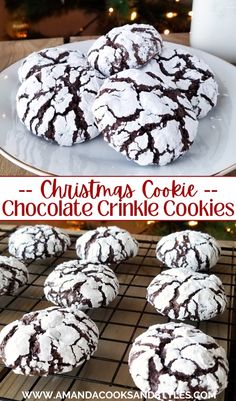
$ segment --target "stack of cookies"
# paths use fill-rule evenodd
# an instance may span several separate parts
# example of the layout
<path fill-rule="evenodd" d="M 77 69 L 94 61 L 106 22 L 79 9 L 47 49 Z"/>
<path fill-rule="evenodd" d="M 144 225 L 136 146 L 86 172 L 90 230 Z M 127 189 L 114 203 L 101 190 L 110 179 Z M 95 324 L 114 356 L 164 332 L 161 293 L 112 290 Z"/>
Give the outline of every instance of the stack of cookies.
<path fill-rule="evenodd" d="M 117 227 L 100 227 L 95 230 L 90 231 L 78 238 L 76 245 L 77 260 L 70 260 L 55 267 L 45 281 L 44 290 L 46 299 L 56 305 L 56 306 L 26 314 L 20 319 L 9 324 L 3 328 L 0 334 L 0 354 L 6 366 L 12 368 L 14 372 L 20 374 L 46 376 L 50 374 L 67 372 L 80 365 L 90 358 L 97 348 L 99 333 L 97 326 L 84 312 L 92 308 L 105 307 L 116 298 L 119 292 L 119 283 L 117 277 L 109 265 L 125 260 L 137 254 L 138 250 L 138 243 L 128 232 Z M 14 257 L 0 257 L 0 279 L 1 277 L 0 294 L 15 295 L 21 287 L 27 283 L 28 273 L 26 266 L 21 262 L 30 263 L 35 261 L 62 255 L 71 243 L 69 236 L 60 229 L 46 225 L 34 225 L 20 228 L 9 237 L 9 251 Z"/>
<path fill-rule="evenodd" d="M 201 394 L 202 392 L 204 399 L 214 397 L 226 388 L 227 384 L 228 364 L 224 349 L 212 338 L 193 326 L 188 324 L 176 322 L 171 322 L 164 324 L 159 324 L 152 326 L 145 332 L 135 339 L 129 355 L 129 365 L 131 375 L 135 383 L 145 395 L 156 394 L 157 399 L 176 399 L 180 396 L 195 399 L 202 399 Z M 163 271 L 153 279 L 147 289 L 147 300 L 161 314 L 171 319 L 183 321 L 185 320 L 196 321 L 211 319 L 224 311 L 227 299 L 223 285 L 219 278 L 215 275 L 209 275 L 209 269 L 216 264 L 220 255 L 220 248 L 215 239 L 204 233 L 186 230 L 186 231 L 174 233 L 162 238 L 157 245 L 156 256 L 169 269 Z"/>
<path fill-rule="evenodd" d="M 134 24 L 115 28 L 95 41 L 86 57 L 78 50 L 67 50 L 63 47 L 48 49 L 29 55 L 23 62 L 19 70 L 20 87 L 17 94 L 17 113 L 23 124 L 35 135 L 63 146 L 69 146 L 93 139 L 101 133 L 105 141 L 115 150 L 140 165 L 164 165 L 175 160 L 189 150 L 197 134 L 198 120 L 204 117 L 217 104 L 218 88 L 212 71 L 204 62 L 180 47 L 173 48 L 163 44 L 161 36 L 154 27 L 144 24 Z"/>

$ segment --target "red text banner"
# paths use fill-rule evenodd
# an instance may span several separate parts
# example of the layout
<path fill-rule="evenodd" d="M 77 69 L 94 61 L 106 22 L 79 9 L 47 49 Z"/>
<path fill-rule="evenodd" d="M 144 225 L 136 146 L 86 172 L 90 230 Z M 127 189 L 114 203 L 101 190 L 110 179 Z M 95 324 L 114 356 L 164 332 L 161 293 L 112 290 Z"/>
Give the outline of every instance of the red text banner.
<path fill-rule="evenodd" d="M 2 220 L 118 220 L 184 220 L 188 219 L 207 220 L 236 220 L 236 178 L 232 177 L 113 177 L 36 177 L 32 178 L 14 177 L 0 177 L 1 186 L 0 197 L 0 215 Z"/>

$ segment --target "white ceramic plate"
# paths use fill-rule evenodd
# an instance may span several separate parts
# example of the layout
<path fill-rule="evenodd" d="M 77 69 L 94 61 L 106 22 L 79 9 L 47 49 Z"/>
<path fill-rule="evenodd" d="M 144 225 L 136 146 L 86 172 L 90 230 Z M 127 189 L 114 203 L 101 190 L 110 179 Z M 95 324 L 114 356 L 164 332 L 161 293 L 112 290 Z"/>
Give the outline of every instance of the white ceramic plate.
<path fill-rule="evenodd" d="M 202 58 L 214 70 L 219 86 L 220 94 L 217 106 L 207 117 L 200 121 L 198 136 L 190 151 L 173 163 L 163 167 L 151 166 L 142 167 L 133 162 L 128 160 L 122 155 L 113 150 L 100 136 L 89 142 L 68 147 L 61 147 L 38 138 L 26 130 L 16 116 L 15 97 L 19 85 L 17 71 L 21 61 L 17 62 L 0 73 L 0 145 L 2 154 L 16 164 L 32 172 L 39 174 L 70 175 L 115 175 L 119 176 L 126 175 L 155 175 L 165 176 L 202 175 L 206 176 L 226 173 L 236 167 L 236 67 L 214 56 L 198 50 L 181 46 L 190 52 Z M 83 52 L 87 52 L 93 41 L 82 41 L 84 42 L 72 43 L 64 46 L 68 48 L 78 48 Z M 165 43 L 169 47 L 176 47 L 177 45 L 170 43 Z"/>

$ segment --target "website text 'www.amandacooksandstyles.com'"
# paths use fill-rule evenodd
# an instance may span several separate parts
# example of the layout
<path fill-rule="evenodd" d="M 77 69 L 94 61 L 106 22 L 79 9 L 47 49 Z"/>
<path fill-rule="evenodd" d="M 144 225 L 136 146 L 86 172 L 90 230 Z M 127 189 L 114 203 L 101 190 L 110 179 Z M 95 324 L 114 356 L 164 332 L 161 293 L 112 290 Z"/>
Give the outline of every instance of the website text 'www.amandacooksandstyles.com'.
<path fill-rule="evenodd" d="M 201 392 L 197 391 L 193 393 L 188 392 L 184 392 L 176 394 L 161 393 L 149 392 L 145 394 L 139 391 L 131 391 L 126 391 L 22 391 L 22 395 L 24 399 L 45 400 L 72 400 L 70 399 L 79 400 L 115 400 L 138 399 L 142 400 L 143 398 L 159 400 L 188 400 L 216 398 L 216 394 L 203 391 Z"/>

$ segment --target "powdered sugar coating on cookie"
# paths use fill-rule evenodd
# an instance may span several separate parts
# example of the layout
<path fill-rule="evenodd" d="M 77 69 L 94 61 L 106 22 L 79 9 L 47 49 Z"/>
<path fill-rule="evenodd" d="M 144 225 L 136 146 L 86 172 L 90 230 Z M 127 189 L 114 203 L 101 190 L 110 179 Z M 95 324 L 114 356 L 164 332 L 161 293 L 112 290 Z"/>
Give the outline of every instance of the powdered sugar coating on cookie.
<path fill-rule="evenodd" d="M 135 339 L 129 355 L 129 367 L 131 375 L 137 387 L 145 394 L 149 392 L 168 395 L 169 399 L 188 392 L 193 396 L 196 391 L 218 394 L 226 388 L 227 384 L 228 364 L 224 349 L 211 337 L 192 326 L 181 323 L 172 323 L 153 325 L 145 332 Z M 213 397 L 210 394 L 208 398 Z"/>
<path fill-rule="evenodd" d="M 65 64 L 75 68 L 79 68 L 87 65 L 87 61 L 85 55 L 77 49 L 73 50 L 67 49 L 64 45 L 59 47 L 48 48 L 32 53 L 24 59 L 18 71 L 19 79 L 21 83 L 35 73 L 39 72 L 43 68 L 53 66 L 57 64 Z"/>
<path fill-rule="evenodd" d="M 0 295 L 16 295 L 19 289 L 23 286 L 28 282 L 28 271 L 25 265 L 19 261 L 15 257 L 0 256 Z"/>
<path fill-rule="evenodd" d="M 105 80 L 93 105 L 93 110 L 99 130 L 103 133 L 105 139 L 109 144 L 113 148 L 135 162 L 141 165 L 149 165 L 153 164 L 162 166 L 175 160 L 186 152 L 192 145 L 197 133 L 198 123 L 196 116 L 188 99 L 177 89 L 168 88 L 146 73 L 139 70 L 133 70 L 123 71 Z"/>
<path fill-rule="evenodd" d="M 109 227 L 99 227 L 95 230 L 89 231 L 77 239 L 76 244 L 76 252 L 79 259 L 88 261 L 92 263 L 114 263 L 122 261 L 132 257 L 136 256 L 138 252 L 138 243 L 126 230 L 113 226 Z"/>
<path fill-rule="evenodd" d="M 34 226 L 26 226 L 20 228 L 10 235 L 9 240 L 9 252 L 18 259 L 22 261 L 29 262 L 33 261 L 37 259 L 43 259 L 54 256 L 60 256 L 67 248 L 70 244 L 70 239 L 68 235 L 64 232 L 58 228 L 45 225 L 36 225 Z"/>
<path fill-rule="evenodd" d="M 21 84 L 17 94 L 17 113 L 21 121 L 26 127 L 30 131 L 37 136 L 49 141 L 54 142 L 62 146 L 68 146 L 90 140 L 100 134 L 95 123 L 93 115 L 91 111 L 91 106 L 103 81 L 103 77 L 97 72 L 89 67 L 73 68 L 63 64 L 58 64 L 51 67 L 45 67 L 39 72 L 31 76 Z"/>
<path fill-rule="evenodd" d="M 219 314 L 224 312 L 227 303 L 227 299 L 223 285 L 220 279 L 215 275 L 211 275 L 193 272 L 192 270 L 184 268 L 173 268 L 162 272 L 153 279 L 147 289 L 147 299 L 150 304 L 154 306 L 157 311 L 163 315 L 167 316 L 172 319 L 184 320 L 188 319 L 193 320 L 206 320 L 211 319 Z"/>
<path fill-rule="evenodd" d="M 157 243 L 156 254 L 157 258 L 170 268 L 177 267 L 189 268 L 195 271 L 207 271 L 216 264 L 220 256 L 220 247 L 216 240 L 211 236 L 209 234 L 191 230 L 187 230 L 178 232 L 165 236 Z"/>
<path fill-rule="evenodd" d="M 13 372 L 18 374 L 47 376 L 52 374 L 69 372 L 74 368 L 84 363 L 96 351 L 99 333 L 96 324 L 86 315 L 81 311 L 72 314 L 68 309 L 54 307 L 43 310 L 29 313 L 25 315 L 20 319 L 9 324 L 3 328 L 0 334 L 0 354 L 6 366 L 13 369 Z"/>
<path fill-rule="evenodd" d="M 184 93 L 190 102 L 198 118 L 202 118 L 206 116 L 211 109 L 216 106 L 218 95 L 218 86 L 213 73 L 209 66 L 201 59 L 194 55 L 190 54 L 182 48 L 178 47 L 174 49 L 166 47 L 164 47 L 162 53 L 156 56 L 146 64 L 141 70 L 151 74 L 151 76 L 156 77 L 167 85 L 174 88 L 176 87 Z"/>
<path fill-rule="evenodd" d="M 75 260 L 74 260 L 59 264 L 47 278 L 44 285 L 44 292 L 47 299 L 53 303 L 65 307 L 71 307 L 76 309 L 85 310 L 91 308 L 97 308 L 106 306 L 115 299 L 119 292 L 119 283 L 117 278 L 113 271 L 108 267 L 104 265 Z"/>
<path fill-rule="evenodd" d="M 159 54 L 162 50 L 162 40 L 161 36 L 154 27 L 144 24 L 134 24 L 132 25 L 126 25 L 114 28 L 105 35 L 97 39 L 88 52 L 88 61 L 92 67 L 107 77 L 123 70 L 127 69 L 140 67 L 157 54 Z"/>

